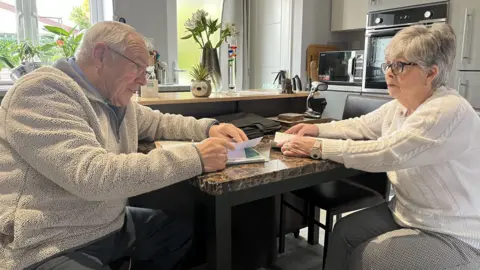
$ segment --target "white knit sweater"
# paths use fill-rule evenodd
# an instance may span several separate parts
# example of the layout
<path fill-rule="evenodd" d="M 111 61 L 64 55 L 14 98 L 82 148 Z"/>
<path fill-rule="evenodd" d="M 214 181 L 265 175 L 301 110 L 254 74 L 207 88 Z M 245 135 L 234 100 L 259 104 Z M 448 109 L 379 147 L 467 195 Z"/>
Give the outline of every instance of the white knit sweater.
<path fill-rule="evenodd" d="M 398 224 L 405 227 L 412 227 L 452 235 L 480 249 L 480 119 L 468 102 L 454 90 L 441 87 L 412 114 L 405 117 L 406 109 L 395 99 L 375 111 L 362 117 L 318 125 L 320 132 L 319 137 L 326 138 L 322 140 L 323 158 L 342 163 L 347 167 L 372 172 L 386 172 L 395 189 L 396 196 L 390 203 L 390 207 Z"/>

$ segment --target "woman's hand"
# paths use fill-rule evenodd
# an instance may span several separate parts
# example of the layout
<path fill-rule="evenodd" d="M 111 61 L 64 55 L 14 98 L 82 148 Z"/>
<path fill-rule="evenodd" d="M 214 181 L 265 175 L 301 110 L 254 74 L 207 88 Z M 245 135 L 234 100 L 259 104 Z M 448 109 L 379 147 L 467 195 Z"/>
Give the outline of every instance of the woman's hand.
<path fill-rule="evenodd" d="M 279 144 L 281 148 L 282 153 L 286 156 L 297 157 L 310 157 L 310 154 L 312 149 L 314 145 L 317 140 L 315 138 L 303 137 L 295 137 L 290 140 Z"/>
<path fill-rule="evenodd" d="M 300 136 L 307 136 L 318 137 L 319 133 L 319 129 L 318 126 L 311 124 L 299 124 L 289 129 L 284 133 L 289 134 L 294 134 Z"/>

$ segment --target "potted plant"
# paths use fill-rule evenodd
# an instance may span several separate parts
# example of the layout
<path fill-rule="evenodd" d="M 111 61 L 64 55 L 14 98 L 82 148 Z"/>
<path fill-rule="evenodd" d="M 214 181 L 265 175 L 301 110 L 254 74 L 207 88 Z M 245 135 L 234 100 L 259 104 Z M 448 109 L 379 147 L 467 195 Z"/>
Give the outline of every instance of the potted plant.
<path fill-rule="evenodd" d="M 68 31 L 60 27 L 50 26 L 44 26 L 45 30 L 55 35 L 54 42 L 49 45 L 57 48 L 60 50 L 62 57 L 68 58 L 73 57 L 80 43 L 84 33 L 77 33 L 76 26 Z"/>
<path fill-rule="evenodd" d="M 10 76 L 13 81 L 18 80 L 22 76 L 40 67 L 41 66 L 40 57 L 42 54 L 50 50 L 51 46 L 47 44 L 41 46 L 37 45 L 33 45 L 30 41 L 24 41 L 13 45 L 12 54 L 8 55 L 0 55 L 0 61 L 12 70 Z"/>
<path fill-rule="evenodd" d="M 207 97 L 211 95 L 212 89 L 211 82 L 208 78 L 210 77 L 210 73 L 206 66 L 199 64 L 193 66 L 190 72 L 190 74 L 192 78 L 191 90 L 192 94 L 196 97 Z"/>
<path fill-rule="evenodd" d="M 210 16 L 207 19 L 208 13 L 201 9 L 194 13 L 193 13 L 192 18 L 188 19 L 185 24 L 185 27 L 188 34 L 181 39 L 188 39 L 193 38 L 202 50 L 202 55 L 201 64 L 209 70 L 211 74 L 211 78 L 217 91 L 219 90 L 221 81 L 221 72 L 218 57 L 217 48 L 230 37 L 238 34 L 235 29 L 235 24 L 225 24 L 222 28 L 222 24 L 218 22 L 218 19 L 212 20 Z M 215 42 L 212 39 L 220 29 L 219 41 Z"/>

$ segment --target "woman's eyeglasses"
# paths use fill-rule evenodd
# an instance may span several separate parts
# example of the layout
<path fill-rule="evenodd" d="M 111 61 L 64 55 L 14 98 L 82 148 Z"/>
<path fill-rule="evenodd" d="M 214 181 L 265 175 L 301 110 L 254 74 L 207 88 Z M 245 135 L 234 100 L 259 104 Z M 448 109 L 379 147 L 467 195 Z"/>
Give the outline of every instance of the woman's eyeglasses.
<path fill-rule="evenodd" d="M 121 56 L 127 60 L 135 64 L 137 72 L 136 72 L 138 76 L 146 77 L 147 74 L 146 67 L 140 64 L 126 56 L 118 51 L 114 49 L 109 46 L 107 46 L 109 50 L 110 50 Z"/>
<path fill-rule="evenodd" d="M 400 62 L 393 62 L 389 64 L 385 63 L 384 62 L 381 66 L 381 68 L 384 74 L 386 74 L 389 68 L 391 69 L 393 74 L 396 75 L 403 73 L 405 65 L 406 66 L 408 66 L 419 65 L 415 63 L 410 63 L 402 62 L 398 61 Z"/>

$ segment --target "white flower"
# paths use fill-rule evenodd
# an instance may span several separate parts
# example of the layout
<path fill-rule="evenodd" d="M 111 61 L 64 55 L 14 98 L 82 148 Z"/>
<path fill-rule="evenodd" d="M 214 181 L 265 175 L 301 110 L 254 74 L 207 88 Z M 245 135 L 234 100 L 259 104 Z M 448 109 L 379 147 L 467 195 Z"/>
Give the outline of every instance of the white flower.
<path fill-rule="evenodd" d="M 208 14 L 205 10 L 201 9 L 197 10 L 194 14 L 193 13 L 192 20 L 198 24 L 201 20 L 202 18 L 206 18 L 208 15 Z"/>
<path fill-rule="evenodd" d="M 236 31 L 236 29 L 235 24 L 227 23 L 224 26 L 224 30 L 229 32 L 232 36 L 236 36 L 240 33 Z"/>
<path fill-rule="evenodd" d="M 194 29 L 198 26 L 198 22 L 193 20 L 194 19 L 189 19 L 185 22 L 184 26 L 189 29 Z"/>

